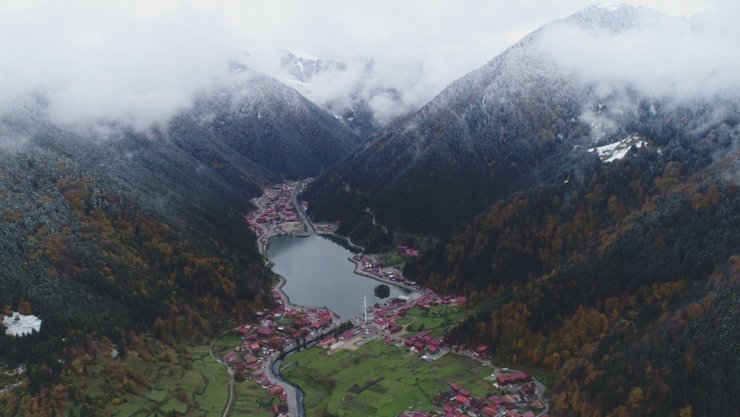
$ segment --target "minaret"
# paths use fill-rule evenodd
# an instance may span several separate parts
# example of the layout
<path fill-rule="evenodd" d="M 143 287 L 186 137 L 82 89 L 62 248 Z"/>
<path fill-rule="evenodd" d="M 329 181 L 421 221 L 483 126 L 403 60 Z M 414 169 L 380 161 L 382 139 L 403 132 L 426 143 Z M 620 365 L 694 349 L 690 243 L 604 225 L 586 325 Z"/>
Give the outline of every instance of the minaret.
<path fill-rule="evenodd" d="M 363 295 L 363 313 L 364 323 L 366 326 L 368 321 L 367 310 L 367 305 L 366 296 Z"/>

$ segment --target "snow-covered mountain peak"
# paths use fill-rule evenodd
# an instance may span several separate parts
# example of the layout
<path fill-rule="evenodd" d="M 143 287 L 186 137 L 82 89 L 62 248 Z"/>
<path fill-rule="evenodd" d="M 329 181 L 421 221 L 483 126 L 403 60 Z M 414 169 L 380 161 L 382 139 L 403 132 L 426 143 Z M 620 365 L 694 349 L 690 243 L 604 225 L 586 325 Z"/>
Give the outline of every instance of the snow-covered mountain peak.
<path fill-rule="evenodd" d="M 656 19 L 660 18 L 663 14 L 653 9 L 642 6 L 637 6 L 616 2 L 604 2 L 589 6 L 565 19 L 558 22 L 563 23 L 574 24 L 585 29 L 606 30 L 615 33 L 622 33 L 631 29 L 643 27 Z"/>
<path fill-rule="evenodd" d="M 285 50 L 281 58 L 281 66 L 291 77 L 300 82 L 309 82 L 312 78 L 320 73 L 330 71 L 342 71 L 346 69 L 346 64 L 336 61 L 322 58 L 308 53 L 292 50 Z"/>

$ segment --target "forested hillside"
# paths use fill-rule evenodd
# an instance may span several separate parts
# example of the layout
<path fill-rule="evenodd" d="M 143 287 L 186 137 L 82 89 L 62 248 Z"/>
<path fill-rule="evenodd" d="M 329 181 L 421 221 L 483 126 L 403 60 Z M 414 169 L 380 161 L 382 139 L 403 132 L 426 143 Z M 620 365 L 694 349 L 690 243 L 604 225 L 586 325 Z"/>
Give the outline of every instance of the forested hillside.
<path fill-rule="evenodd" d="M 23 110 L 3 117 L 4 128 L 23 133 L 28 139 L 16 149 L 2 153 L 0 227 L 2 231 L 0 258 L 0 303 L 9 311 L 21 306 L 44 320 L 39 334 L 22 338 L 0 337 L 0 356 L 12 367 L 24 362 L 31 368 L 31 380 L 35 387 L 54 380 L 69 348 L 94 334 L 106 335 L 125 346 L 125 331 L 148 331 L 156 321 L 166 324 L 176 338 L 210 333 L 211 320 L 226 315 L 243 318 L 264 303 L 270 274 L 263 266 L 251 236 L 243 222 L 249 196 L 258 194 L 260 182 L 270 178 L 257 176 L 236 181 L 202 164 L 174 142 L 161 137 L 145 137 L 130 133 L 100 143 L 76 136 L 50 125 L 31 111 Z M 191 140 L 198 132 L 178 133 L 179 124 L 173 123 L 171 137 Z M 238 172 L 244 168 L 232 165 L 226 172 Z"/>
<path fill-rule="evenodd" d="M 83 355 L 98 341 L 108 341 L 123 355 L 129 350 L 146 355 L 146 347 L 136 342 L 141 334 L 153 334 L 164 344 L 203 339 L 220 330 L 223 320 L 248 318 L 273 300 L 269 297 L 272 275 L 257 250 L 254 234 L 248 230 L 244 216 L 251 208 L 250 198 L 260 195 L 262 187 L 286 176 L 314 175 L 349 151 L 358 139 L 346 127 L 289 88 L 264 75 L 249 73 L 244 68 L 232 75 L 231 82 L 197 96 L 192 107 L 183 107 L 174 117 L 143 131 L 117 121 L 102 121 L 91 129 L 62 126 L 49 117 L 49 104 L 43 93 L 20 100 L 12 107 L 0 111 L 0 286 L 0 304 L 7 315 L 13 310 L 38 316 L 42 321 L 40 332 L 24 337 L 0 336 L 0 364 L 13 369 L 22 364 L 28 368 L 27 389 L 4 398 L 0 413 L 22 407 L 26 416 L 31 403 L 46 402 L 38 411 L 43 414 L 62 410 L 65 394 L 54 386 L 72 358 Z"/>
<path fill-rule="evenodd" d="M 580 179 L 520 193 L 495 204 L 405 269 L 406 274 L 443 292 L 464 292 L 484 306 L 484 312 L 470 319 L 448 336 L 451 340 L 490 344 L 497 358 L 552 369 L 558 378 L 554 391 L 554 415 L 675 415 L 693 408 L 695 415 L 727 415 L 740 408 L 737 385 L 740 366 L 740 309 L 737 304 L 740 237 L 740 189 L 737 182 L 737 154 L 735 142 L 738 121 L 736 109 L 707 127 L 700 112 L 683 109 L 688 126 L 671 126 L 674 118 L 646 133 L 654 148 L 634 150 L 622 161 L 607 163 L 595 162 Z"/>

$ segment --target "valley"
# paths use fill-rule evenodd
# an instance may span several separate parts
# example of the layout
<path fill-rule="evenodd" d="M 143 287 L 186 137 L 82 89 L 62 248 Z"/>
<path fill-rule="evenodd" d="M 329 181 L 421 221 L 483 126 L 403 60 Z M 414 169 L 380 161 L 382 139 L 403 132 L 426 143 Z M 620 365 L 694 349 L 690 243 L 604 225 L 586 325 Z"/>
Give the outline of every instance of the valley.
<path fill-rule="evenodd" d="M 294 198 L 303 181 L 275 185 L 253 202 L 258 209 L 247 217 L 274 271 L 281 276 L 272 296 L 278 304 L 275 309 L 259 312 L 260 322 L 243 324 L 232 331 L 234 347 L 222 357 L 231 375 L 238 374 L 241 379 L 254 380 L 277 400 L 274 410 L 279 415 L 371 415 L 394 416 L 410 408 L 418 411 L 419 416 L 434 410 L 483 413 L 484 407 L 490 417 L 505 413 L 525 416 L 544 415 L 548 401 L 544 396 L 545 386 L 523 371 L 514 384 L 507 382 L 505 375 L 517 372 L 490 366 L 487 347 L 452 346 L 442 340 L 446 332 L 470 314 L 464 297 L 444 297 L 405 280 L 398 268 L 380 266 L 379 259 L 394 259 L 387 255 L 353 255 L 333 242 L 313 234 L 316 229 L 325 230 L 328 226 L 315 227 L 308 218 L 295 213 L 306 208 Z M 325 408 L 328 398 L 346 393 L 346 387 L 337 384 L 372 385 L 383 379 L 403 381 L 398 386 L 384 388 L 398 393 L 380 410 L 375 406 L 360 406 L 352 402 L 332 412 Z M 404 292 L 391 292 L 387 302 L 374 296 L 371 283 L 375 280 L 405 287 Z M 338 366 L 352 374 L 332 383 L 320 381 L 318 370 Z M 316 245 L 336 248 L 312 250 L 302 254 L 289 248 Z M 415 250 L 402 246 L 396 256 L 417 256 Z M 368 283 L 363 289 L 343 286 L 351 281 Z M 387 371 L 373 364 L 373 359 L 382 361 Z M 304 281 L 306 286 L 294 288 L 295 281 Z M 326 391 L 317 391 L 318 386 L 334 386 Z M 464 386 L 474 386 L 475 398 L 468 390 Z M 448 394 L 449 386 L 458 387 L 452 394 Z M 325 269 L 314 270 L 312 265 L 321 265 Z M 414 371 L 420 366 L 429 368 L 424 371 Z M 340 251 L 338 257 L 330 251 Z"/>
<path fill-rule="evenodd" d="M 0 3 L 0 46 L 0 417 L 707 417 L 740 415 L 740 62 L 737 52 L 739 8 L 730 1 L 627 0 L 629 4 L 485 0 L 388 3 L 313 2 L 93 2 L 37 0 Z"/>

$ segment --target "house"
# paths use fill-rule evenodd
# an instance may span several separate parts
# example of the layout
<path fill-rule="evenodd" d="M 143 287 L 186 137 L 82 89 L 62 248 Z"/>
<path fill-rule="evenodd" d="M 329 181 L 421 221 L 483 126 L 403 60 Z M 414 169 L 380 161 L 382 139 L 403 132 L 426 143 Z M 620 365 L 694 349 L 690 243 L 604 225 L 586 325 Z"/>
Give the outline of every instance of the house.
<path fill-rule="evenodd" d="M 488 417 L 495 417 L 498 413 L 499 407 L 494 405 L 488 405 L 482 408 L 482 414 Z"/>
<path fill-rule="evenodd" d="M 327 348 L 336 342 L 336 338 L 333 336 L 328 336 L 318 342 L 318 346 L 322 348 Z"/>
<path fill-rule="evenodd" d="M 531 381 L 531 376 L 525 372 L 521 371 L 517 371 L 507 374 L 499 374 L 496 378 L 498 384 L 502 386 L 510 384 L 514 384 L 523 383 Z"/>
<path fill-rule="evenodd" d="M 260 327 L 257 331 L 258 336 L 265 338 L 267 338 L 272 337 L 274 333 L 274 329 L 267 327 Z"/>
<path fill-rule="evenodd" d="M 474 354 L 479 357 L 483 358 L 487 358 L 491 355 L 489 355 L 489 350 L 488 346 L 484 345 L 478 345 L 474 350 Z"/>
<path fill-rule="evenodd" d="M 242 337 L 246 337 L 249 333 L 251 326 L 250 326 L 246 324 L 241 326 L 240 326 L 234 330 L 238 335 Z"/>
<path fill-rule="evenodd" d="M 273 385 L 269 390 L 270 395 L 274 397 L 276 397 L 280 395 L 284 391 L 282 386 L 278 385 Z"/>
<path fill-rule="evenodd" d="M 284 346 L 285 342 L 285 339 L 279 336 L 275 336 L 270 338 L 268 342 L 269 346 L 275 349 L 280 349 Z"/>
<path fill-rule="evenodd" d="M 458 392 L 458 394 L 466 397 L 470 397 L 471 396 L 471 392 L 468 390 L 464 388 L 460 388 Z"/>
<path fill-rule="evenodd" d="M 353 330 L 347 330 L 339 335 L 338 338 L 338 339 L 342 341 L 346 341 L 350 339 L 355 336 L 356 332 Z"/>
<path fill-rule="evenodd" d="M 470 404 L 470 398 L 462 395 L 457 395 L 454 399 L 455 401 L 464 406 L 466 406 Z"/>
<path fill-rule="evenodd" d="M 223 360 L 224 362 L 229 363 L 233 362 L 236 358 L 237 352 L 235 351 L 229 351 L 228 353 L 224 355 Z"/>

